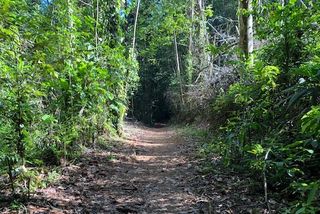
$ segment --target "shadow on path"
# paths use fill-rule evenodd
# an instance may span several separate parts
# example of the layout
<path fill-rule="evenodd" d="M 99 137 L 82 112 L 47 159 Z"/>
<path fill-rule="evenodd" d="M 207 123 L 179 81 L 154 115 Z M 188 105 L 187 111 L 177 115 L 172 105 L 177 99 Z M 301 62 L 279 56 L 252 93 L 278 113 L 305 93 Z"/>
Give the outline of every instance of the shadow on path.
<path fill-rule="evenodd" d="M 30 213 L 127 213 L 208 213 L 197 208 L 200 200 L 197 196 L 193 194 L 190 183 L 194 176 L 194 170 L 192 165 L 188 161 L 188 153 L 189 149 L 183 139 L 176 134 L 175 131 L 168 127 L 160 128 L 148 128 L 131 124 L 126 124 L 124 142 L 116 146 L 109 151 L 91 151 L 86 153 L 76 165 L 72 165 L 64 169 L 62 178 L 58 184 L 39 191 L 27 208 Z"/>

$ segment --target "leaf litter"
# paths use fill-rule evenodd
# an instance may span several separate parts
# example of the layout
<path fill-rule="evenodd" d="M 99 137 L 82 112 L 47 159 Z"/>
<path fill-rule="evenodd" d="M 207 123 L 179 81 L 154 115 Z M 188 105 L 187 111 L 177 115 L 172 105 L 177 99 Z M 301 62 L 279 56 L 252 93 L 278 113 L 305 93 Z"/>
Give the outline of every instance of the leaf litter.
<path fill-rule="evenodd" d="M 249 179 L 230 172 L 216 165 L 215 173 L 204 174 L 198 171 L 202 161 L 196 158 L 196 140 L 183 136 L 170 127 L 148 128 L 138 124 L 127 123 L 124 130 L 125 134 L 124 140 L 115 144 L 107 149 L 87 150 L 79 160 L 75 163 L 63 168 L 60 180 L 47 188 L 38 190 L 25 205 L 25 212 L 35 214 L 46 213 L 65 214 L 72 213 L 108 213 L 112 214 L 131 213 L 147 214 L 152 213 L 179 213 L 183 214 L 212 213 L 268 213 L 263 202 L 262 194 L 252 193 L 248 188 Z M 13 213 L 9 208 L 0 208 L 1 213 Z"/>

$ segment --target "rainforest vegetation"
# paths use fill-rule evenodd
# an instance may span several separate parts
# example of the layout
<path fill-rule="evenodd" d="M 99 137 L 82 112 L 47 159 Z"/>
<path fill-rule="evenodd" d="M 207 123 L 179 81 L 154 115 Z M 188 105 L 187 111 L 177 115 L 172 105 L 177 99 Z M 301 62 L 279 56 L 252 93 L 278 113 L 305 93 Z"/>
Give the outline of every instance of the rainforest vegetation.
<path fill-rule="evenodd" d="M 264 204 L 268 212 L 275 201 L 284 204 L 276 213 L 319 213 L 320 207 L 320 2 L 316 0 L 111 0 L 0 0 L 0 194 L 9 191 L 11 200 L 28 197 L 39 189 L 44 188 L 56 175 L 51 169 L 65 166 L 82 155 L 87 148 L 95 148 L 109 136 L 124 136 L 124 118 L 141 122 L 150 127 L 161 123 L 180 124 L 177 126 L 205 127 L 205 138 L 197 147 L 197 156 L 209 162 L 216 156 L 224 167 L 249 174 L 253 181 L 260 184 L 256 191 L 264 197 Z"/>

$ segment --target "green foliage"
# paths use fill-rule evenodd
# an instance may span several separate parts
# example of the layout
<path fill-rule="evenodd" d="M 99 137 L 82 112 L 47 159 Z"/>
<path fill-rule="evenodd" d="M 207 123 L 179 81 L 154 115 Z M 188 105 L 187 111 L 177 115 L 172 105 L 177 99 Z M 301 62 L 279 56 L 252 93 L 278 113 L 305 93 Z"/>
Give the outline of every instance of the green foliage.
<path fill-rule="evenodd" d="M 257 71 L 257 72 L 255 75 L 255 76 L 258 80 L 262 82 L 262 90 L 264 91 L 268 91 L 272 89 L 276 88 L 276 82 L 277 78 L 280 73 L 280 69 L 274 66 L 267 66 L 262 69 Z"/>
<path fill-rule="evenodd" d="M 81 154 L 84 146 L 106 146 L 100 136 L 104 134 L 121 134 L 123 120 L 129 107 L 133 116 L 149 124 L 170 118 L 172 112 L 183 112 L 183 107 L 193 103 L 184 103 L 184 94 L 195 81 L 195 69 L 200 78 L 207 65 L 208 53 L 214 62 L 218 57 L 235 51 L 222 41 L 207 45 L 211 39 L 218 40 L 206 27 L 207 22 L 212 28 L 220 26 L 221 19 L 208 19 L 216 15 L 236 20 L 236 1 L 217 1 L 199 6 L 197 1 L 167 0 L 159 1 L 147 0 L 141 2 L 136 39 L 136 51 L 131 48 L 135 4 L 125 4 L 119 0 L 101 1 L 93 0 L 88 4 L 79 0 L 56 0 L 47 5 L 41 5 L 40 1 L 22 0 L 0 0 L 0 173 L 7 176 L 13 193 L 29 194 L 57 178 L 57 173 L 49 173 L 47 180 L 41 178 L 42 172 L 33 167 L 58 165 Z M 260 181 L 265 174 L 271 189 L 291 197 L 291 206 L 287 212 L 302 213 L 318 213 L 319 207 L 320 106 L 320 26 L 320 2 L 291 0 L 282 2 L 274 1 L 254 1 L 253 10 L 240 12 L 254 14 L 256 38 L 263 44 L 254 54 L 254 65 L 246 68 L 246 63 L 237 62 L 240 76 L 238 81 L 219 94 L 212 102 L 215 125 L 215 136 L 211 143 L 203 143 L 198 155 L 205 157 L 217 152 L 221 154 L 223 162 L 228 166 L 239 164 Z M 168 97 L 175 101 L 173 107 L 168 104 Z M 208 132 L 194 134 L 208 138 Z M 203 171 L 210 172 L 213 166 L 208 165 Z M 13 203 L 13 208 L 21 205 Z"/>
<path fill-rule="evenodd" d="M 317 203 L 320 201 L 318 199 L 319 195 L 320 184 L 318 180 L 317 182 L 305 183 L 293 183 L 292 185 L 295 190 L 304 198 L 306 198 L 302 201 L 297 201 L 296 206 L 292 207 L 290 211 L 297 214 L 303 213 L 314 214 L 319 212 L 320 210 Z"/>
<path fill-rule="evenodd" d="M 157 1 L 148 0 L 141 2 L 141 5 L 138 22 L 137 43 L 138 59 L 140 68 L 139 72 L 140 80 L 140 84 L 131 104 L 132 112 L 132 116 L 147 124 L 152 125 L 156 122 L 163 122 L 169 119 L 172 114 L 172 110 L 169 105 L 168 98 L 170 89 L 175 92 L 178 92 L 179 84 L 187 81 L 192 82 L 192 75 L 193 69 L 191 60 L 189 62 L 188 75 L 184 66 L 184 58 L 187 54 L 187 44 L 191 23 L 187 13 L 189 4 L 184 1 L 172 1 L 166 0 L 161 2 Z M 182 80 L 178 79 L 174 41 L 175 35 L 178 43 L 178 50 L 181 61 L 181 72 Z M 208 15 L 210 15 L 211 10 L 208 8 Z"/>
<path fill-rule="evenodd" d="M 301 128 L 302 133 L 309 135 L 313 135 L 318 139 L 320 139 L 320 106 L 315 107 L 314 105 L 311 110 L 304 115 L 301 120 L 302 120 L 302 130 Z"/>
<path fill-rule="evenodd" d="M 305 6 L 297 1 L 291 1 L 283 6 L 278 3 L 268 3 L 261 7 L 257 5 L 254 11 L 257 15 L 257 37 L 267 42 L 256 52 L 255 65 L 243 70 L 240 81 L 231 85 L 227 91 L 219 95 L 213 102 L 213 110 L 214 118 L 219 118 L 215 136 L 212 142 L 201 148 L 202 153 L 209 155 L 213 152 L 219 152 L 226 165 L 240 165 L 254 175 L 259 181 L 263 182 L 263 173 L 266 173 L 269 189 L 290 197 L 291 203 L 288 213 L 319 213 L 319 173 L 318 169 L 320 150 L 319 144 L 320 116 L 319 100 L 320 96 L 319 77 L 319 53 L 320 35 L 317 27 L 320 20 L 318 11 L 320 7 L 319 3 L 309 1 Z M 214 47 L 209 47 L 211 52 L 215 53 L 219 51 Z"/>
<path fill-rule="evenodd" d="M 212 8 L 212 5 L 208 5 L 210 6 L 207 6 L 204 12 L 206 17 L 208 17 L 209 18 L 214 16 L 214 12 Z"/>
<path fill-rule="evenodd" d="M 0 141 L 0 150 L 1 162 L 0 171 L 9 175 L 13 193 L 16 186 L 25 181 L 30 181 L 26 191 L 30 192 L 40 185 L 36 179 L 39 175 L 38 171 L 27 170 L 18 176 L 14 175 L 16 169 L 47 165 L 56 165 L 77 157 L 82 151 L 83 146 L 93 146 L 100 134 L 121 132 L 121 124 L 127 109 L 128 94 L 131 96 L 136 87 L 138 80 L 137 70 L 138 66 L 136 60 L 129 56 L 129 51 L 122 45 L 125 20 L 120 14 L 121 2 L 117 0 L 101 2 L 97 12 L 96 7 L 97 1 L 92 1 L 94 7 L 90 7 L 77 0 L 56 0 L 45 6 L 41 6 L 41 1 L 29 1 L 1 0 L 0 5 Z"/>

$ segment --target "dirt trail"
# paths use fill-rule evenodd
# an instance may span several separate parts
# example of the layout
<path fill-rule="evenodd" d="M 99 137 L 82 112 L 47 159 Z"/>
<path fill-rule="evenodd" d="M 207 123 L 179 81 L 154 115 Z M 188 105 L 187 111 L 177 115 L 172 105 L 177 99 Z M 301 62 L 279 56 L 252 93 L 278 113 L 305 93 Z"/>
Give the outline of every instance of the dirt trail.
<path fill-rule="evenodd" d="M 190 183 L 194 177 L 194 169 L 192 164 L 187 160 L 193 150 L 172 128 L 148 128 L 131 124 L 125 125 L 125 138 L 124 143 L 111 149 L 111 151 L 90 151 L 85 154 L 79 163 L 68 167 L 64 170 L 62 179 L 58 184 L 40 191 L 37 195 L 33 204 L 31 201 L 27 208 L 31 213 L 145 213 L 208 213 L 205 208 L 201 208 L 202 200 L 193 193 Z"/>

